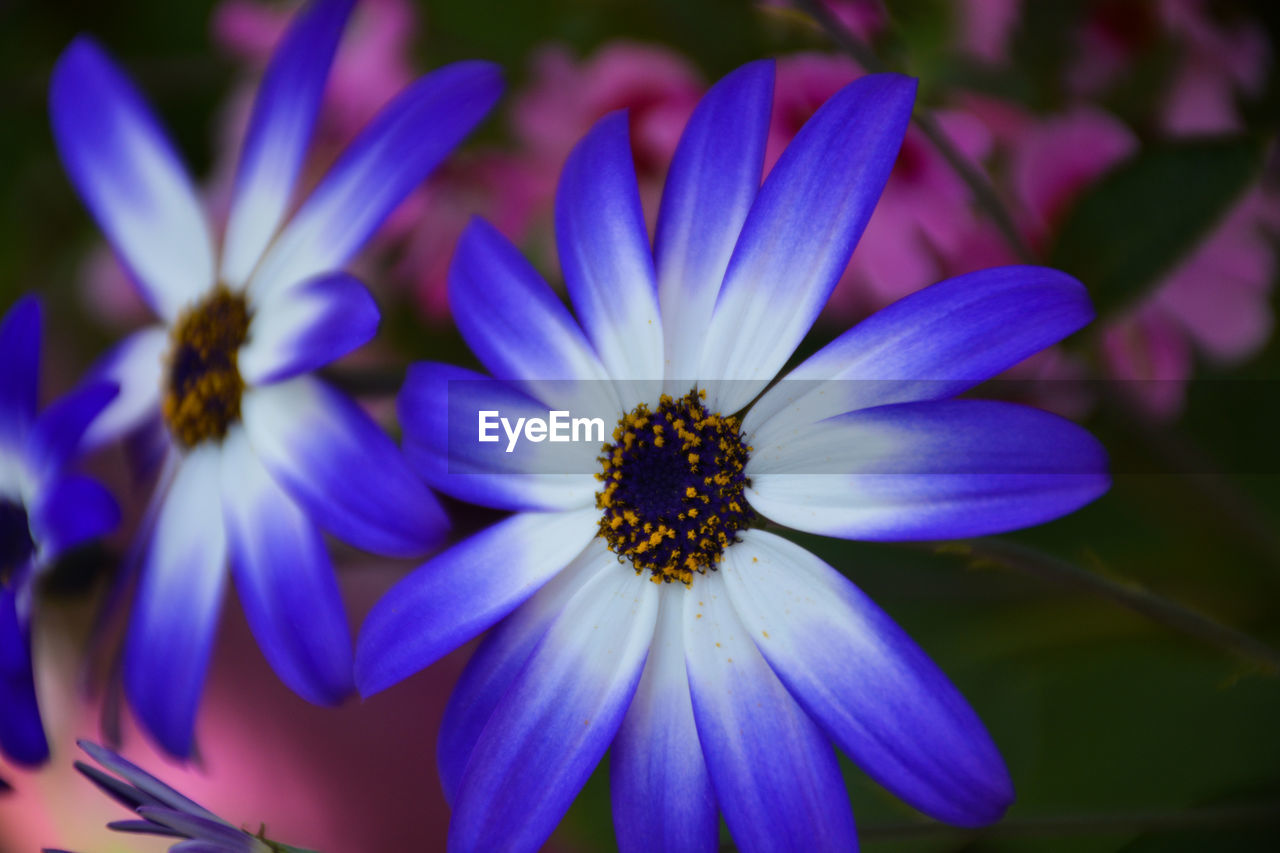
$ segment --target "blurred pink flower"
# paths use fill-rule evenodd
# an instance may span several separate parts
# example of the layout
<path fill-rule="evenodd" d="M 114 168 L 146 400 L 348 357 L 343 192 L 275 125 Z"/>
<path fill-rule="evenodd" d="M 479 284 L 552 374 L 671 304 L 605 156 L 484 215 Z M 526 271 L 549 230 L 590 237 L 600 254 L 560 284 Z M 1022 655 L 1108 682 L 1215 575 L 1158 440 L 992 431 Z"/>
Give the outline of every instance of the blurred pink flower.
<path fill-rule="evenodd" d="M 152 317 L 151 309 L 143 300 L 124 268 L 106 243 L 102 241 L 90 249 L 81 264 L 78 279 L 81 284 L 80 297 L 90 315 L 105 326 L 115 331 L 137 328 Z"/>
<path fill-rule="evenodd" d="M 547 46 L 536 53 L 531 64 L 531 81 L 511 101 L 510 122 L 514 140 L 513 153 L 491 148 L 461 159 L 437 174 L 428 185 L 416 220 L 408 229 L 392 273 L 397 280 L 409 283 L 421 312 L 429 319 L 442 320 L 448 317 L 446 272 L 457 238 L 472 216 L 482 215 L 510 238 L 526 247 L 547 269 L 555 269 L 555 248 L 552 225 L 555 193 L 560 169 L 573 146 L 601 116 L 618 109 L 628 109 L 642 201 L 652 226 L 665 172 L 685 124 L 706 86 L 688 60 L 669 49 L 621 41 L 606 44 L 585 60 L 577 60 L 562 46 Z"/>
<path fill-rule="evenodd" d="M 1237 205 L 1214 230 L 1139 306 L 1103 329 L 1103 354 L 1108 373 L 1121 380 L 1157 380 L 1133 384 L 1132 392 L 1150 413 L 1167 418 L 1180 412 L 1185 395 L 1185 384 L 1193 372 L 1193 347 L 1220 364 L 1238 363 L 1257 353 L 1271 336 L 1274 320 L 1269 303 L 1277 269 L 1274 242 L 1280 230 L 1280 201 L 1256 189 Z"/>
<path fill-rule="evenodd" d="M 624 107 L 629 111 L 632 147 L 647 215 L 653 217 L 665 173 L 684 126 L 707 86 L 688 60 L 668 48 L 615 40 L 585 60 L 575 61 L 566 49 L 556 46 L 544 48 L 534 56 L 532 83 L 513 101 L 511 113 L 514 136 L 527 168 L 544 183 L 546 200 L 549 204 L 560 169 L 570 150 L 601 116 Z"/>
<path fill-rule="evenodd" d="M 1180 412 L 1185 400 L 1186 381 L 1192 372 L 1193 364 L 1189 342 L 1182 330 L 1158 309 L 1146 304 L 1127 317 L 1111 323 L 1104 328 L 1101 341 L 1101 353 L 1110 377 L 1125 383 L 1123 393 L 1149 413 L 1161 418 L 1172 417 Z"/>
<path fill-rule="evenodd" d="M 1238 362 L 1256 353 L 1270 337 L 1274 321 L 1270 309 L 1271 288 L 1277 271 L 1274 242 L 1280 223 L 1280 201 L 1256 189 L 1235 206 L 1211 234 L 1161 285 L 1153 295 L 1153 303 L 1174 319 L 1206 354 L 1222 362 Z"/>
<path fill-rule="evenodd" d="M 463 230 L 474 216 L 483 216 L 506 234 L 524 238 L 533 226 L 536 214 L 544 214 L 547 188 L 535 172 L 517 158 L 495 150 L 486 150 L 456 158 L 437 172 L 429 182 L 423 195 L 423 204 L 400 241 L 400 251 L 389 272 L 391 279 L 401 284 L 411 293 L 421 314 L 429 321 L 444 322 L 448 320 L 447 274 L 454 247 Z"/>
<path fill-rule="evenodd" d="M 1122 122 L 1099 108 L 1082 103 L 1065 113 L 1030 122 L 1011 140 L 1010 177 L 1011 191 L 1027 216 L 1023 224 L 1029 240 L 1039 248 L 1045 248 L 1051 232 L 1059 223 L 1062 216 L 1084 188 L 1138 149 L 1138 139 Z"/>
<path fill-rule="evenodd" d="M 1160 0 L 1157 13 L 1161 23 L 1176 41 L 1183 53 L 1182 62 L 1164 102 L 1162 124 L 1166 131 L 1178 135 L 1218 133 L 1236 131 L 1242 128 L 1237 103 L 1238 94 L 1257 96 L 1264 82 L 1270 59 L 1269 43 L 1265 31 L 1254 22 L 1220 23 L 1214 20 L 1207 3 L 1202 0 Z"/>
<path fill-rule="evenodd" d="M 1205 0 L 1159 0 L 1153 3 L 1100 3 L 1092 7 L 1079 33 L 1075 62 L 1068 74 L 1068 84 L 1078 96 L 1098 98 L 1119 82 L 1144 53 L 1167 41 L 1177 52 L 1177 66 L 1158 108 L 1157 124 L 1170 135 L 1225 133 L 1242 129 L 1238 102 L 1241 96 L 1258 96 L 1271 59 L 1267 34 L 1256 22 L 1248 20 L 1223 21 Z"/>
<path fill-rule="evenodd" d="M 599 118 L 618 109 L 628 109 L 642 202 L 652 226 L 665 173 L 684 126 L 706 86 L 689 61 L 667 48 L 620 41 L 608 43 L 580 61 L 561 46 L 546 46 L 533 56 L 530 83 L 512 99 L 510 111 L 513 153 L 492 149 L 460 160 L 429 183 L 422 213 L 404 242 L 404 250 L 393 272 L 398 279 L 410 281 L 419 307 L 428 318 L 447 318 L 446 274 L 456 239 L 473 215 L 483 215 L 507 236 L 526 247 L 548 269 L 556 268 L 552 223 L 558 174 L 571 149 Z"/>
<path fill-rule="evenodd" d="M 958 47 L 963 51 L 989 64 L 998 64 L 1008 59 L 1009 40 L 1018 21 L 1021 10 L 1021 0 L 964 0 L 956 5 L 957 27 L 956 39 Z"/>
<path fill-rule="evenodd" d="M 1107 373 L 1121 380 L 1156 380 L 1132 385 L 1134 395 L 1153 415 L 1170 416 L 1180 411 L 1186 384 L 1194 369 L 1193 349 L 1226 364 L 1240 361 L 1256 353 L 1269 338 L 1274 323 L 1268 302 L 1276 271 L 1274 235 L 1280 225 L 1280 200 L 1256 188 L 1235 206 L 1199 245 L 1153 288 L 1149 295 L 1124 316 L 1114 319 L 1103 331 L 1102 354 Z M 1094 181 L 1138 150 L 1137 138 L 1121 122 L 1092 105 L 1081 105 L 1064 114 L 1037 120 L 1009 135 L 1009 189 L 1022 215 L 1026 239 L 1041 250 L 1048 248 L 1064 213 Z M 989 239 L 970 243 L 987 249 L 989 263 L 1001 249 Z M 1006 248 L 1006 263 L 1015 260 Z"/>

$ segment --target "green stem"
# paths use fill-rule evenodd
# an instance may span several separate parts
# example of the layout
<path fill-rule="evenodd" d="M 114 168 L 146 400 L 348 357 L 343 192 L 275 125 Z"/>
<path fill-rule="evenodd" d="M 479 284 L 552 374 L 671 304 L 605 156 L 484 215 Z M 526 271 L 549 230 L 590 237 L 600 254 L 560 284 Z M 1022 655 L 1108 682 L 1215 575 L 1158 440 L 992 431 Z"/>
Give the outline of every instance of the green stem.
<path fill-rule="evenodd" d="M 1174 811 L 1141 811 L 1129 813 L 1091 813 L 1051 816 L 1013 817 L 979 830 L 969 830 L 931 822 L 898 822 L 863 825 L 859 827 L 859 838 L 864 841 L 886 841 L 945 836 L 995 838 L 1026 837 L 1065 837 L 1100 834 L 1126 835 L 1155 832 L 1180 832 L 1195 830 L 1280 825 L 1280 802 L 1192 808 Z"/>
<path fill-rule="evenodd" d="M 1115 580 L 1062 559 L 1007 541 L 985 539 L 931 547 L 937 552 L 953 554 L 969 560 L 974 566 L 992 566 L 1020 572 L 1049 582 L 1103 598 L 1175 631 L 1204 641 L 1249 662 L 1268 675 L 1280 675 L 1280 651 L 1244 633 L 1220 623 L 1198 611 L 1152 593 L 1136 584 Z"/>
<path fill-rule="evenodd" d="M 1103 835 L 1134 835 L 1148 833 L 1169 833 L 1213 829 L 1234 829 L 1280 825 L 1280 803 L 1270 802 L 1191 808 L 1176 810 L 1153 810 L 1124 813 L 1084 813 L 1055 816 L 1033 816 L 1008 818 L 988 827 L 969 829 L 926 820 L 869 823 L 859 824 L 858 835 L 861 842 L 890 842 L 920 839 L 939 839 L 1056 838 Z M 736 850 L 735 845 L 728 843 L 721 846 L 722 851 Z"/>
<path fill-rule="evenodd" d="M 397 395 L 403 383 L 405 374 L 403 369 L 378 367 L 359 368 L 343 367 L 326 367 L 319 371 L 320 376 L 342 391 L 357 397 L 380 397 Z"/>
<path fill-rule="evenodd" d="M 917 103 L 913 116 L 916 125 L 968 187 L 977 205 L 986 213 L 1020 261 L 1031 262 L 1036 260 L 1035 253 L 1019 232 L 1014 220 L 986 175 L 973 164 L 952 144 L 931 112 Z M 796 6 L 814 19 L 833 42 L 852 57 L 868 73 L 878 73 L 892 70 L 865 44 L 852 33 L 818 0 L 795 0 Z"/>

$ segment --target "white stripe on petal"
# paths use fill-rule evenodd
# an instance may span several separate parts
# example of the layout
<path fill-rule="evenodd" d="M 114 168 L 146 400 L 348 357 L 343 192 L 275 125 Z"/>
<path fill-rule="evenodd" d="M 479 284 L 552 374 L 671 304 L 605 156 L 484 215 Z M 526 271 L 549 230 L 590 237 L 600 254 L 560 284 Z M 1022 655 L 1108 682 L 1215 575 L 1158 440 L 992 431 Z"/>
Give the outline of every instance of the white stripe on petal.
<path fill-rule="evenodd" d="M 732 252 L 760 183 L 774 88 L 774 62 L 764 59 L 741 67 L 718 82 L 702 99 L 683 132 L 665 182 L 654 242 L 654 253 L 664 339 L 666 393 L 682 395 L 699 380 L 706 332 Z"/>
<path fill-rule="evenodd" d="M 368 696 L 412 675 L 479 634 L 512 611 L 578 555 L 595 536 L 599 513 L 592 508 L 560 513 L 519 513 L 491 526 L 438 555 L 399 582 L 371 611 L 361 630 L 356 663 L 357 680 L 363 695 Z"/>
<path fill-rule="evenodd" d="M 335 50 L 355 0 L 316 0 L 296 16 L 275 52 L 257 92 L 238 167 L 234 197 L 228 218 L 222 260 L 222 281 L 233 287 L 243 286 L 283 219 L 305 157 Z"/>
<path fill-rule="evenodd" d="M 132 334 L 96 363 L 91 370 L 87 381 L 106 381 L 118 384 L 119 392 L 86 431 L 83 441 L 85 448 L 95 448 L 129 433 L 159 413 L 166 354 L 169 347 L 168 330 L 161 326 L 153 326 Z"/>
<path fill-rule="evenodd" d="M 343 268 L 398 204 L 427 177 L 431 170 L 477 125 L 495 103 L 501 90 L 501 73 L 492 63 L 470 60 L 441 67 L 418 79 L 383 109 L 345 151 L 269 247 L 250 281 L 250 291 L 259 296 L 277 288 L 293 286 L 320 273 Z"/>
<path fill-rule="evenodd" d="M 92 40 L 81 36 L 60 56 L 51 80 L 50 109 L 54 135 L 62 161 L 79 194 L 142 289 L 144 297 L 160 316 L 170 321 L 214 284 L 213 242 L 202 205 L 185 170 L 151 112 L 130 81 Z"/>
<path fill-rule="evenodd" d="M 251 443 L 265 466 L 293 497 L 305 506 L 314 522 L 353 545 L 376 553 L 408 557 L 426 552 L 441 539 L 448 522 L 436 498 L 409 469 L 394 442 L 367 413 L 346 396 L 307 374 L 279 383 L 253 388 L 242 397 L 242 415 Z"/>
<path fill-rule="evenodd" d="M 131 705 L 147 729 L 173 756 L 188 757 L 194 746 L 194 724 L 212 648 L 226 577 L 226 544 L 221 507 L 220 476 L 221 446 L 207 443 L 190 451 L 182 461 L 161 507 L 142 574 L 126 642 L 124 680 Z"/>
<path fill-rule="evenodd" d="M 556 195 L 555 220 L 558 253 L 568 292 L 584 330 L 614 380 L 635 380 L 620 387 L 624 409 L 657 395 L 663 370 L 663 337 L 656 290 L 654 267 L 640 201 L 629 141 L 627 115 L 619 110 L 600 120 L 572 151 L 562 171 Z"/>
<path fill-rule="evenodd" d="M 254 305 L 248 339 L 239 352 L 238 367 L 248 384 L 266 384 L 319 368 L 361 346 L 374 336 L 381 315 L 366 287 L 354 277 L 342 272 L 318 277 L 300 286 L 269 294 L 260 305 Z"/>
<path fill-rule="evenodd" d="M 857 846 L 852 812 L 833 749 L 826 736 L 799 706 L 767 664 L 734 609 L 719 571 L 696 577 L 684 601 L 684 643 L 694 716 L 706 762 L 722 813 L 738 847 L 748 850 L 789 851 L 853 851 Z"/>
<path fill-rule="evenodd" d="M 807 121 L 770 172 L 753 203 L 732 256 L 706 334 L 703 367 L 713 411 L 732 412 L 747 404 L 778 372 L 810 328 L 843 271 L 892 169 L 909 121 L 917 83 L 898 74 L 875 74 L 859 78 L 832 97 Z"/>
<path fill-rule="evenodd" d="M 1089 432 L 1070 421 L 1034 408 L 1001 402 L 963 399 L 896 404 L 851 412 L 803 429 L 789 427 L 774 439 L 779 443 L 755 449 L 746 469 L 752 485 L 744 493 L 754 508 L 775 522 L 809 532 L 858 539 L 887 540 L 944 539 L 993 534 L 1048 521 L 1076 510 L 1104 493 L 1109 485 L 1106 452 Z"/>
<path fill-rule="evenodd" d="M 803 429 L 826 418 L 867 407 L 953 397 L 1064 338 L 1090 321 L 1094 315 L 1085 287 L 1065 273 L 1042 267 L 1012 266 L 983 270 L 943 281 L 907 296 L 862 321 L 794 369 L 751 407 L 742 424 L 749 441 L 754 447 L 770 443 L 782 430 Z"/>
<path fill-rule="evenodd" d="M 654 629 L 658 608 L 658 588 L 628 566 L 618 565 L 615 572 L 603 572 L 581 587 L 548 631 L 486 725 L 461 781 L 449 833 L 449 849 L 458 853 L 473 851 L 535 851 L 545 842 L 610 744 L 638 683 Z"/>
<path fill-rule="evenodd" d="M 728 553 L 720 571 L 734 607 L 758 649 L 794 695 L 835 740 L 874 778 L 912 805 L 938 819 L 961 825 L 981 825 L 998 819 L 1013 799 L 1013 788 L 1000 755 L 974 711 L 927 655 L 882 611 L 842 575 L 800 546 L 765 531 L 751 530 Z"/>
<path fill-rule="evenodd" d="M 316 704 L 335 705 L 354 689 L 352 670 L 352 637 L 334 569 L 321 534 L 307 516 L 271 477 L 253 452 L 242 425 L 236 424 L 223 442 L 222 495 L 232 572 L 243 608 L 261 650 L 283 682 L 304 698 Z"/>
<path fill-rule="evenodd" d="M 718 811 L 695 725 L 686 669 L 683 635 L 684 602 L 694 592 L 677 583 L 663 583 L 660 616 L 641 681 L 611 750 L 610 787 L 616 839 L 621 853 L 716 851 L 719 845 Z"/>
<path fill-rule="evenodd" d="M 442 721 L 437 744 L 437 762 L 446 801 L 452 805 L 471 754 L 493 712 L 554 620 L 573 596 L 597 574 L 618 570 L 617 559 L 597 537 L 574 560 L 488 633 L 468 663 L 452 693 Z"/>

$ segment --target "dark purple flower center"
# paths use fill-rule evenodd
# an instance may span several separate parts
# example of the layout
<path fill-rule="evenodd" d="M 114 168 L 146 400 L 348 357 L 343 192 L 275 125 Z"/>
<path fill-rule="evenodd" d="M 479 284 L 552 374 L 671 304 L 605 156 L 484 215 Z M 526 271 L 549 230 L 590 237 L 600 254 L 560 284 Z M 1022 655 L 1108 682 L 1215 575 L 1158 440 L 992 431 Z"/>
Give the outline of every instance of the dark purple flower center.
<path fill-rule="evenodd" d="M 637 572 L 649 569 L 655 582 L 676 581 L 691 584 L 694 574 L 714 570 L 724 551 L 751 522 L 754 516 L 742 493 L 748 484 L 744 471 L 751 449 L 744 443 L 739 419 L 708 412 L 704 405 L 705 392 L 693 391 L 677 399 L 664 394 L 653 411 L 644 403 L 622 418 L 599 459 L 603 470 L 595 476 L 604 484 L 597 496 L 597 505 L 603 512 L 598 529 L 614 552 L 630 559 Z"/>
<path fill-rule="evenodd" d="M 35 550 L 35 545 L 30 533 L 28 516 L 23 504 L 0 497 L 0 584 L 7 584 L 15 571 L 24 565 L 31 557 Z"/>
<path fill-rule="evenodd" d="M 192 447 L 210 439 L 219 440 L 225 436 L 230 425 L 239 419 L 244 383 L 237 365 L 238 351 L 247 338 L 250 316 L 245 297 L 220 286 L 204 301 L 180 317 L 173 329 L 167 380 L 162 406 L 163 416 L 171 432 L 183 446 Z"/>

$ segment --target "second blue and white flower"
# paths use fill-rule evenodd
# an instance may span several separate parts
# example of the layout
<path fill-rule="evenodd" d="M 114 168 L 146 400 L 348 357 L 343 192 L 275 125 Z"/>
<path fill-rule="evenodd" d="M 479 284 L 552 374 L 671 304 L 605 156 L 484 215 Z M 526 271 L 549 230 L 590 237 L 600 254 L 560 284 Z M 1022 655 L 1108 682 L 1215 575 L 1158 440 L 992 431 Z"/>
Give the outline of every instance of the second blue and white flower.
<path fill-rule="evenodd" d="M 300 11 L 265 72 L 249 124 L 220 253 L 196 191 L 161 129 L 131 84 L 93 42 L 81 37 L 66 50 L 54 71 L 50 95 L 54 137 L 70 178 L 162 323 L 134 334 L 105 359 L 97 375 L 119 382 L 121 393 L 90 432 L 90 444 L 137 431 L 159 437 L 166 462 L 141 535 L 149 537 L 125 651 L 124 681 L 131 704 L 151 733 L 173 754 L 187 757 L 229 563 L 251 627 L 275 670 L 294 690 L 315 703 L 336 703 L 351 690 L 351 643 L 347 620 L 321 529 L 366 550 L 393 555 L 421 554 L 440 539 L 446 523 L 436 499 L 405 467 L 392 440 L 355 404 L 309 373 L 371 339 L 380 316 L 364 285 L 341 271 L 388 214 L 488 113 L 502 88 L 498 69 L 486 62 L 459 62 L 422 77 L 382 111 L 290 217 L 289 211 L 335 49 L 352 6 L 351 0 L 316 0 Z"/>

